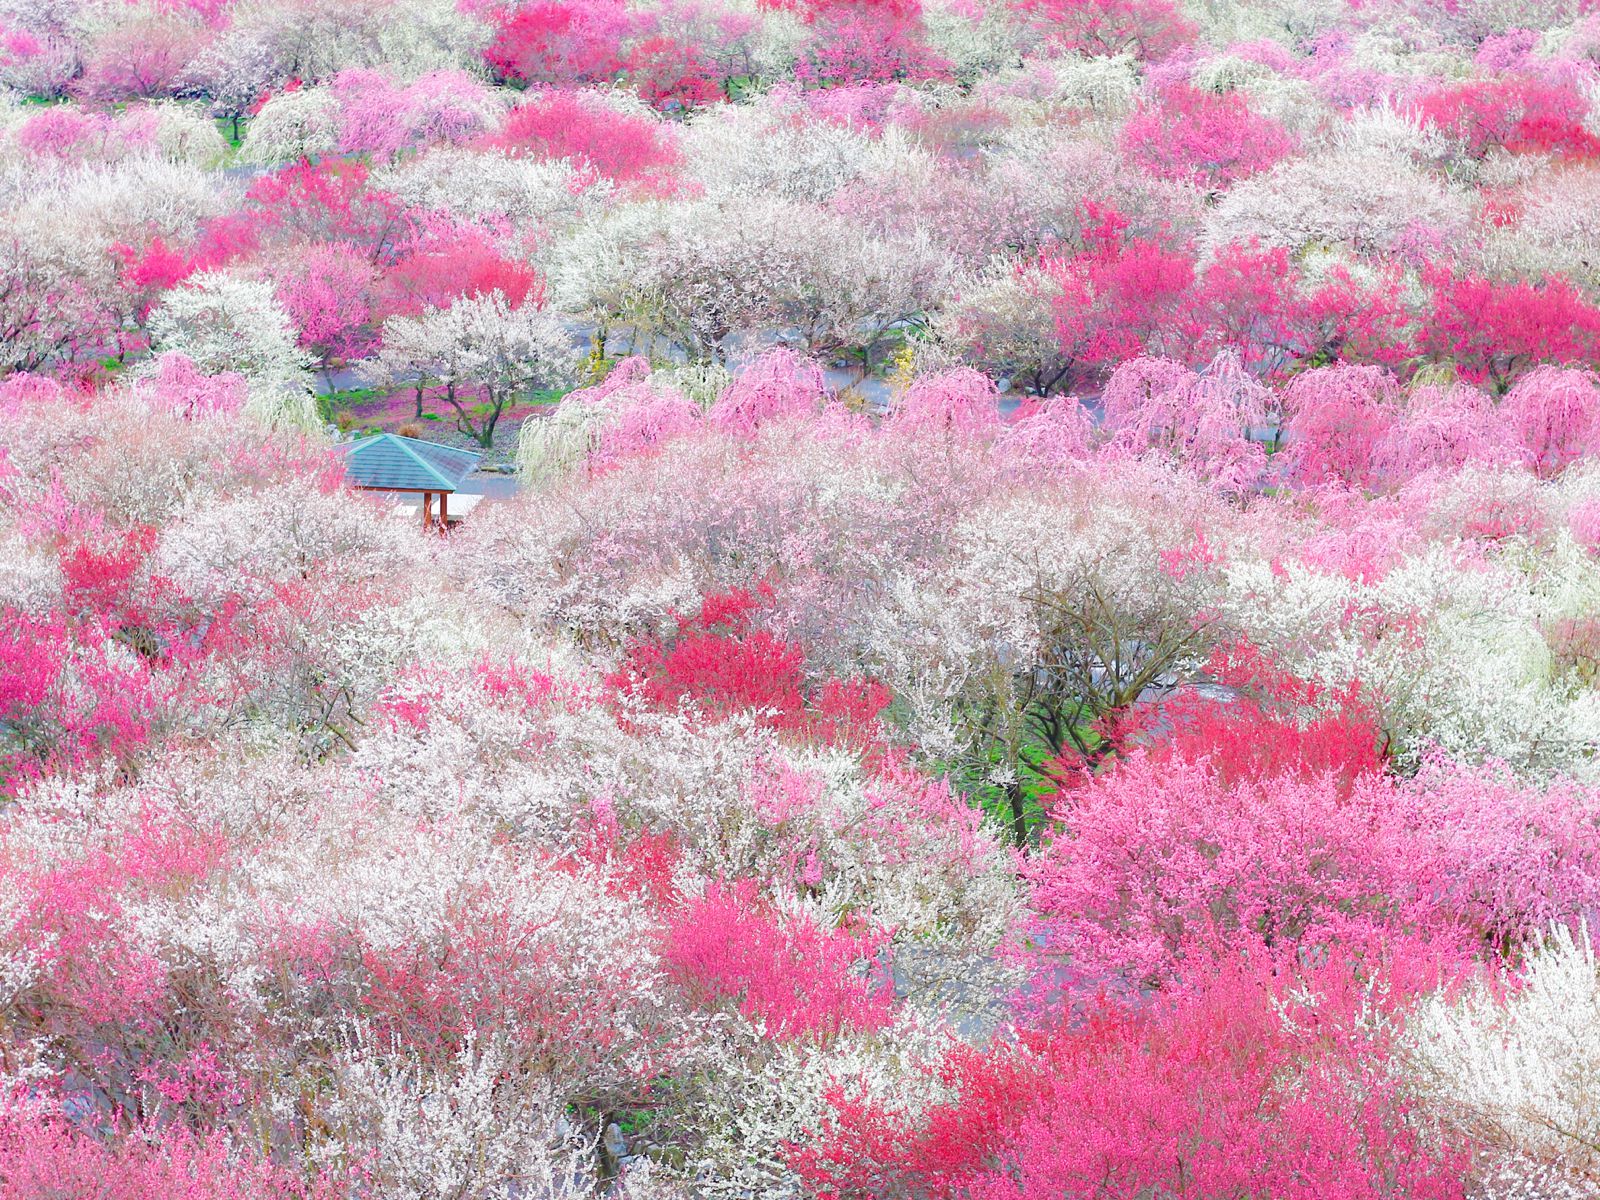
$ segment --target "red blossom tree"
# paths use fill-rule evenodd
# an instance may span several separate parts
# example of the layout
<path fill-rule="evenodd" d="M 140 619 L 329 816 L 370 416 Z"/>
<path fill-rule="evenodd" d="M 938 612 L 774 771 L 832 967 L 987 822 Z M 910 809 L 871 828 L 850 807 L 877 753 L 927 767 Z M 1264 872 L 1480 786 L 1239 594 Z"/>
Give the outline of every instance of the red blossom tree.
<path fill-rule="evenodd" d="M 878 737 L 877 717 L 890 701 L 888 690 L 873 681 L 828 679 L 814 686 L 805 679 L 803 649 L 753 625 L 754 616 L 772 599 L 769 587 L 752 591 L 738 588 L 705 596 L 697 616 L 678 616 L 676 635 L 669 640 L 646 639 L 633 645 L 620 670 L 607 677 L 607 683 L 625 697 L 658 708 L 672 709 L 689 702 L 714 720 L 739 712 L 748 712 L 775 729 L 803 736 L 871 743 Z"/>
<path fill-rule="evenodd" d="M 871 960 L 884 937 L 869 930 L 858 934 L 846 929 L 822 930 L 806 917 L 783 918 L 758 897 L 754 880 L 741 880 L 729 887 L 711 886 L 702 898 L 688 902 L 667 927 L 662 954 L 674 979 L 704 1008 L 732 1000 L 747 1018 L 762 1023 L 776 1038 L 831 1038 L 844 1029 L 877 1029 L 886 1023 L 890 1014 L 890 993 L 884 980 L 856 971 L 857 964 Z"/>
<path fill-rule="evenodd" d="M 629 83 L 644 102 L 659 110 L 690 109 L 724 100 L 727 83 L 723 69 L 698 47 L 664 35 L 657 35 L 640 41 L 629 50 L 623 67 Z"/>
<path fill-rule="evenodd" d="M 1455 1200 L 1466 1155 L 1463 1146 L 1429 1141 L 1411 1118 L 1410 1103 L 1386 1069 L 1392 1053 L 1384 1035 L 1365 1032 L 1357 1022 L 1366 991 L 1350 980 L 1346 963 L 1336 962 L 1303 983 L 1247 966 L 1218 972 L 1196 993 L 1134 1014 L 1092 1007 L 1086 1018 L 981 1047 L 954 1046 L 926 1072 L 935 1102 L 903 1106 L 874 1097 L 850 1078 L 836 1080 L 823 1120 L 792 1148 L 790 1162 L 814 1194 L 834 1200 L 894 1194 L 989 1200 L 1046 1200 L 1067 1195 L 1269 1195 L 1287 1200 L 1380 1200 L 1400 1194 L 1420 1200 Z M 1294 985 L 1316 990 L 1315 1007 L 1301 1015 Z"/>
<path fill-rule="evenodd" d="M 371 186 L 369 168 L 359 161 L 327 159 L 314 163 L 302 161 L 263 177 L 247 190 L 245 207 L 238 213 L 214 223 L 207 236 L 213 244 L 229 244 L 235 254 L 275 244 L 344 242 L 376 264 L 392 259 L 398 250 L 416 238 L 419 221 L 391 194 Z"/>
<path fill-rule="evenodd" d="M 1465 82 L 1440 87 L 1422 96 L 1416 107 L 1422 121 L 1462 144 L 1469 156 L 1482 159 L 1492 148 L 1499 147 L 1514 152 L 1539 152 L 1588 157 L 1600 152 L 1600 140 L 1583 125 L 1590 104 L 1575 88 L 1524 78 L 1513 77 Z"/>
<path fill-rule="evenodd" d="M 1187 303 L 1194 277 L 1194 260 L 1185 252 L 1169 249 L 1155 239 L 1125 236 L 1127 221 L 1119 213 L 1090 204 L 1090 221 L 1085 221 L 1085 249 L 1074 254 L 1041 256 L 1040 269 L 1050 276 L 1058 290 L 1053 302 L 1060 353 L 1070 364 L 1068 372 L 1079 386 L 1104 374 L 1123 359 L 1186 343 L 1193 335 Z"/>
<path fill-rule="evenodd" d="M 536 270 L 525 262 L 506 256 L 483 231 L 472 228 L 443 228 L 429 231 L 383 274 L 381 286 L 383 314 L 417 315 L 427 307 L 447 308 L 455 299 L 501 293 L 513 309 L 529 302 L 540 308 L 544 301 L 544 282 Z"/>
<path fill-rule="evenodd" d="M 530 84 L 551 84 L 564 87 L 607 82 L 617 77 L 624 67 L 623 40 L 632 32 L 634 20 L 620 0 L 535 0 L 495 11 L 496 37 L 484 55 L 492 68 L 505 78 Z"/>
<path fill-rule="evenodd" d="M 1276 121 L 1252 112 L 1244 96 L 1238 92 L 1214 93 L 1183 84 L 1167 85 L 1137 110 L 1124 127 L 1120 141 L 1125 154 L 1160 178 L 1188 181 L 1215 192 L 1226 188 L 1234 182 L 1269 168 L 1296 148 L 1295 138 Z"/>
<path fill-rule="evenodd" d="M 1374 709 L 1357 683 L 1339 689 L 1292 675 L 1247 641 L 1215 650 L 1205 669 L 1206 688 L 1185 688 L 1163 702 L 1134 714 L 1127 736 L 1146 745 L 1153 761 L 1204 759 L 1225 784 L 1290 775 L 1307 778 L 1330 774 L 1347 791 L 1359 777 L 1382 771 L 1387 743 Z"/>
<path fill-rule="evenodd" d="M 1600 343 L 1600 309 L 1587 302 L 1571 284 L 1557 275 L 1539 282 L 1503 282 L 1481 275 L 1452 273 L 1437 267 L 1427 275 L 1433 292 L 1423 348 L 1435 357 L 1454 364 L 1467 381 L 1490 384 L 1499 394 L 1507 391 L 1519 375 L 1537 365 L 1579 363 L 1592 360 Z"/>
<path fill-rule="evenodd" d="M 919 29 L 914 23 L 879 10 L 840 7 L 819 16 L 795 66 L 795 78 L 809 87 L 828 87 L 901 81 L 925 81 L 947 77 L 951 66 L 922 43 Z"/>
<path fill-rule="evenodd" d="M 1249 369 L 1268 378 L 1280 378 L 1305 364 L 1319 364 L 1338 359 L 1397 367 L 1414 356 L 1415 320 L 1407 299 L 1405 274 L 1397 267 L 1363 266 L 1361 278 L 1341 263 L 1314 280 L 1307 279 L 1286 248 L 1249 243 L 1230 243 L 1211 252 L 1195 291 L 1198 358 L 1228 347 L 1236 351 Z"/>

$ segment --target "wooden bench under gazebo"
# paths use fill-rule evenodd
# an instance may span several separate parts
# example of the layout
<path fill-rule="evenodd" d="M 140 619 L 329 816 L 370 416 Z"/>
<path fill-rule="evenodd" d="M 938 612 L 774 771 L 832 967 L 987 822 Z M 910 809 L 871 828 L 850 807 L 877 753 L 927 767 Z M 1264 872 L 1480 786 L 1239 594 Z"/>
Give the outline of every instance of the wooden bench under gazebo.
<path fill-rule="evenodd" d="M 388 433 L 378 433 L 337 447 L 346 457 L 346 480 L 352 487 L 362 490 L 419 496 L 423 528 L 446 528 L 451 522 L 449 499 L 481 460 L 482 454 Z M 479 497 L 468 495 L 460 499 L 476 502 Z M 437 519 L 434 513 L 434 499 L 438 501 Z M 458 510 L 457 519 L 471 506 Z"/>

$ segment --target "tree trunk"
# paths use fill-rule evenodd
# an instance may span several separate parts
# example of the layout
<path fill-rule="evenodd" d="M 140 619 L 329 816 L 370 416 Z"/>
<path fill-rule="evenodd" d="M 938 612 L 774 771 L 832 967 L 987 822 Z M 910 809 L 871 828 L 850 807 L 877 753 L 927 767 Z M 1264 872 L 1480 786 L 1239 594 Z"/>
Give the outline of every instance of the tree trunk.
<path fill-rule="evenodd" d="M 1011 816 L 1011 826 L 1014 843 L 1019 850 L 1026 852 L 1029 843 L 1025 800 L 1021 779 L 1016 779 L 1006 785 L 1006 793 Z"/>
<path fill-rule="evenodd" d="M 485 418 L 477 440 L 486 450 L 491 448 L 497 424 L 507 400 L 509 393 L 497 393 L 492 389 L 487 389 L 490 411 Z"/>

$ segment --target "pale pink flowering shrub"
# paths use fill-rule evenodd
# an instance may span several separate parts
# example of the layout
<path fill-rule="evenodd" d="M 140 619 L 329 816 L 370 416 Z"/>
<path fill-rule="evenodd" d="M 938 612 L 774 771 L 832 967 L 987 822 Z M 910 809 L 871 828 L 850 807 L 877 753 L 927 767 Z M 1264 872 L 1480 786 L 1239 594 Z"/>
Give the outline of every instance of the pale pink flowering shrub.
<path fill-rule="evenodd" d="M 604 400 L 609 417 L 601 433 L 596 451 L 590 457 L 591 468 L 600 469 L 628 457 L 649 453 L 668 440 L 689 434 L 701 427 L 703 414 L 694 402 L 670 389 L 653 389 L 648 384 L 614 391 Z"/>
<path fill-rule="evenodd" d="M 204 375 L 190 358 L 180 353 L 170 352 L 158 356 L 154 361 L 155 371 L 138 384 L 139 395 L 152 405 L 189 419 L 239 413 L 248 398 L 248 381 L 237 372 L 226 372 L 216 375 Z"/>
<path fill-rule="evenodd" d="M 1397 498 L 1369 498 L 1340 484 L 1330 484 L 1308 492 L 1308 499 L 1319 519 L 1296 547 L 1296 557 L 1306 564 L 1365 583 L 1381 581 L 1390 569 L 1420 548 L 1424 540 L 1413 511 Z"/>
<path fill-rule="evenodd" d="M 648 381 L 652 368 L 648 358 L 637 355 L 631 355 L 617 362 L 598 383 L 568 393 L 567 399 L 578 401 L 601 401 L 625 389 L 640 385 Z"/>
<path fill-rule="evenodd" d="M 1112 436 L 1111 446 L 1133 453 L 1155 452 L 1189 467 L 1224 490 L 1241 491 L 1256 483 L 1266 467 L 1265 449 L 1249 435 L 1268 421 L 1271 392 L 1242 369 L 1236 355 L 1224 352 L 1199 373 L 1169 359 L 1131 358 L 1114 371 L 1103 392 L 1104 426 Z"/>
<path fill-rule="evenodd" d="M 1401 396 L 1398 381 L 1382 368 L 1371 366 L 1331 366 L 1310 371 L 1292 381 L 1282 397 L 1285 416 L 1285 459 L 1292 478 L 1305 485 L 1333 481 L 1360 488 L 1369 485 L 1377 447 L 1400 416 Z"/>
<path fill-rule="evenodd" d="M 813 412 L 825 399 L 826 389 L 822 370 L 817 364 L 785 348 L 776 348 L 766 352 L 746 365 L 713 404 L 707 415 L 708 422 L 713 426 L 738 435 L 751 436 L 764 424 L 775 419 Z"/>
<path fill-rule="evenodd" d="M 1568 526 L 1574 538 L 1592 554 L 1600 554 L 1600 498 L 1584 500 L 1573 506 L 1568 515 Z"/>
<path fill-rule="evenodd" d="M 1542 477 L 1551 477 L 1576 461 L 1600 450 L 1600 387 L 1591 371 L 1540 365 L 1519 379 L 1502 402 L 1502 410 L 1530 468 Z"/>
<path fill-rule="evenodd" d="M 625 460 L 654 452 L 669 440 L 700 429 L 704 417 L 698 406 L 676 389 L 652 378 L 650 363 L 642 356 L 631 356 L 616 363 L 600 383 L 568 393 L 563 402 L 578 406 L 593 406 L 601 414 L 599 436 L 587 459 L 593 470 L 606 470 Z"/>
<path fill-rule="evenodd" d="M 464 142 L 480 136 L 493 127 L 501 113 L 500 104 L 483 84 L 461 70 L 432 71 L 408 84 L 400 84 L 382 71 L 352 67 L 337 74 L 329 85 L 338 107 L 339 148 L 346 153 L 366 153 L 387 159 L 408 148 Z"/>
<path fill-rule="evenodd" d="M 10 86 L 26 93 L 52 97 L 61 96 L 80 67 L 78 50 L 60 29 L 30 28 L 25 23 L 14 24 L 8 19 L 0 28 L 0 76 Z"/>
<path fill-rule="evenodd" d="M 1020 407 L 995 440 L 994 453 L 1019 475 L 1048 474 L 1083 462 L 1090 457 L 1094 431 L 1093 421 L 1086 409 L 1075 400 L 1067 397 L 1039 402 L 1031 402 Z"/>
<path fill-rule="evenodd" d="M 801 92 L 795 99 L 817 118 L 851 128 L 875 132 L 880 131 L 899 97 L 895 87 L 873 82 L 863 82 L 857 84 Z"/>
<path fill-rule="evenodd" d="M 905 438 L 933 437 L 987 439 L 999 431 L 1000 419 L 997 404 L 998 393 L 993 382 L 985 376 L 968 368 L 961 368 L 953 371 L 922 377 L 914 381 L 895 402 L 886 423 L 886 433 Z"/>
<path fill-rule="evenodd" d="M 1432 385 L 1413 388 L 1406 398 L 1402 413 L 1373 451 L 1372 466 L 1377 477 L 1398 483 L 1429 470 L 1452 471 L 1469 464 L 1488 465 L 1508 464 L 1517 460 L 1506 418 L 1490 397 L 1477 389 L 1459 384 L 1446 388 Z"/>
<path fill-rule="evenodd" d="M 1469 467 L 1454 475 L 1423 475 L 1407 483 L 1398 494 L 1402 505 L 1423 528 L 1435 538 L 1463 538 L 1490 545 L 1514 538 L 1539 545 L 1546 541 L 1555 520 L 1547 494 L 1536 477 L 1520 467 L 1503 469 Z"/>

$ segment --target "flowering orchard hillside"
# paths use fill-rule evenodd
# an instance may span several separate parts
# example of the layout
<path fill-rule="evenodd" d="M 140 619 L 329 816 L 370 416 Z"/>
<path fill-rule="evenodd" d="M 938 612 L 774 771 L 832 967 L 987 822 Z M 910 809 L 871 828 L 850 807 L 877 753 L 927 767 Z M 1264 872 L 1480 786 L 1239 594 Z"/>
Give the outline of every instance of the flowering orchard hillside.
<path fill-rule="evenodd" d="M 1576 0 L 507 0 L 0 0 L 0 1200 L 1592 1200 L 1600 1185 L 1600 15 Z M 359 488 L 353 438 L 386 430 L 425 468 L 469 448 L 520 485 L 422 531 Z"/>

